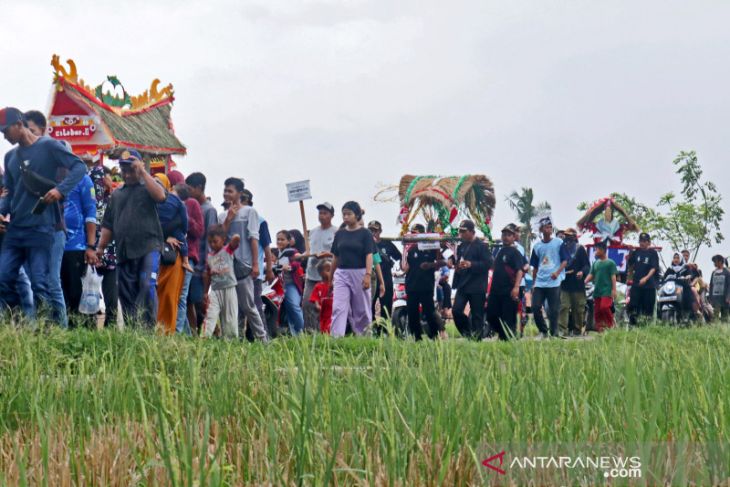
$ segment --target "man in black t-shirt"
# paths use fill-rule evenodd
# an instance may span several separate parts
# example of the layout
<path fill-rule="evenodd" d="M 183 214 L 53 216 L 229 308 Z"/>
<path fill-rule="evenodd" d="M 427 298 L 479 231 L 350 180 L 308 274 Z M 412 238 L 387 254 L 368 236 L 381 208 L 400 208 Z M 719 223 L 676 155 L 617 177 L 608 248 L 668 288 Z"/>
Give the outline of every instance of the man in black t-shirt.
<path fill-rule="evenodd" d="M 509 224 L 502 231 L 502 242 L 503 246 L 498 253 L 494 261 L 494 268 L 487 306 L 487 319 L 491 330 L 497 332 L 501 340 L 507 340 L 517 336 L 516 324 L 518 305 L 520 298 L 520 284 L 524 274 L 523 269 L 527 261 L 514 245 L 515 233 Z"/>
<path fill-rule="evenodd" d="M 153 329 L 157 320 L 158 303 L 156 290 L 157 274 L 159 270 L 160 250 L 163 243 L 163 234 L 157 213 L 157 204 L 166 199 L 167 193 L 146 170 L 140 154 L 136 151 L 124 151 L 119 162 L 125 185 L 113 192 L 103 217 L 101 234 L 97 252 L 100 258 L 113 239 L 116 246 L 119 272 L 118 276 L 119 298 L 126 327 L 135 326 L 138 322 Z"/>
<path fill-rule="evenodd" d="M 630 293 L 630 302 L 628 308 L 629 316 L 631 324 L 636 324 L 638 315 L 640 314 L 650 318 L 654 316 L 657 282 L 656 277 L 659 270 L 659 257 L 656 250 L 649 248 L 651 244 L 651 239 L 649 233 L 641 233 L 639 239 L 640 245 L 639 249 L 634 250 L 629 257 L 628 264 L 629 270 L 633 270 L 633 284 Z"/>
<path fill-rule="evenodd" d="M 492 266 L 493 258 L 487 244 L 476 238 L 474 221 L 468 220 L 463 220 L 460 225 L 458 231 L 462 241 L 456 252 L 455 272 L 453 286 L 457 291 L 452 313 L 457 328 L 462 336 L 477 340 L 481 339 L 484 331 L 484 309 L 489 270 Z M 470 316 L 464 314 L 467 302 L 470 307 Z"/>
<path fill-rule="evenodd" d="M 385 290 L 385 294 L 380 298 L 380 284 L 378 283 L 373 293 L 373 317 L 375 317 L 376 302 L 380 302 L 380 316 L 389 320 L 392 315 L 393 293 L 393 286 L 392 269 L 395 262 L 399 262 L 402 258 L 402 254 L 394 244 L 390 241 L 385 241 L 381 240 L 382 226 L 380 222 L 376 221 L 372 221 L 367 225 L 373 236 L 376 244 L 377 250 L 381 258 L 381 264 L 380 264 Z"/>
<path fill-rule="evenodd" d="M 406 273 L 406 287 L 409 330 L 416 340 L 422 339 L 421 309 L 428 323 L 427 336 L 432 339 L 438 336 L 439 324 L 436 318 L 434 302 L 435 278 L 435 271 L 445 264 L 438 250 L 421 250 L 416 243 L 407 251 L 403 269 Z M 426 233 L 423 225 L 417 224 L 412 227 L 412 233 L 419 234 Z"/>

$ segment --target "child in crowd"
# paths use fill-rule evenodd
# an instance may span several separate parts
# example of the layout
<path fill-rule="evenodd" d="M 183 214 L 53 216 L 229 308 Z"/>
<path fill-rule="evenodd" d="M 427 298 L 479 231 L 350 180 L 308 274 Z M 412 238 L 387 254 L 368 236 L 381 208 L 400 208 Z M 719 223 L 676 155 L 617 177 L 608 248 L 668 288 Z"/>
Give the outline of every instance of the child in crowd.
<path fill-rule="evenodd" d="M 215 224 L 209 227 L 207 237 L 210 250 L 207 257 L 206 272 L 204 276 L 205 302 L 207 309 L 204 325 L 204 338 L 211 338 L 220 317 L 223 336 L 227 338 L 238 338 L 238 302 L 236 290 L 237 282 L 234 271 L 234 251 L 238 248 L 240 241 L 240 235 L 234 235 L 228 245 L 224 245 L 227 233 L 223 225 Z"/>
<path fill-rule="evenodd" d="M 594 320 L 596 331 L 601 332 L 605 328 L 612 328 L 614 325 L 614 316 L 613 307 L 617 296 L 616 287 L 616 277 L 618 273 L 617 267 L 614 261 L 608 258 L 607 253 L 607 247 L 605 242 L 600 242 L 595 245 L 595 253 L 596 259 L 586 280 L 586 284 L 590 282 L 594 282 Z"/>
<path fill-rule="evenodd" d="M 317 269 L 322 280 L 315 285 L 310 297 L 310 302 L 315 303 L 320 319 L 320 332 L 324 334 L 330 334 L 331 323 L 332 319 L 332 307 L 333 297 L 331 281 L 331 273 L 332 263 L 328 258 L 319 262 Z"/>
<path fill-rule="evenodd" d="M 730 271 L 724 266 L 726 265 L 725 258 L 721 255 L 716 255 L 712 258 L 715 268 L 710 278 L 709 297 L 709 301 L 713 308 L 714 320 L 728 321 L 730 310 Z"/>
<path fill-rule="evenodd" d="M 285 310 L 291 333 L 294 337 L 298 335 L 304 330 L 304 320 L 301 305 L 303 290 L 303 270 L 301 264 L 297 259 L 298 253 L 297 249 L 291 246 L 292 236 L 288 230 L 282 230 L 277 233 L 277 246 L 279 250 L 277 261 L 278 266 L 281 268 L 285 294 L 284 301 Z"/>

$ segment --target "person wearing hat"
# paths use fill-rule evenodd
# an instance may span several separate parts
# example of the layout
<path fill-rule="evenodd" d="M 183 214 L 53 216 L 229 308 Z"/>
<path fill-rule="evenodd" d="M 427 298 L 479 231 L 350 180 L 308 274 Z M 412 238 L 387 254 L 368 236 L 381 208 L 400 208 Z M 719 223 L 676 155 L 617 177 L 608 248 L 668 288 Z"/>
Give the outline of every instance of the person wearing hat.
<path fill-rule="evenodd" d="M 553 237 L 553 224 L 549 216 L 540 220 L 539 229 L 543 238 L 534 245 L 529 263 L 533 269 L 533 275 L 534 287 L 532 295 L 532 309 L 536 325 L 543 338 L 550 336 L 559 337 L 560 286 L 565 276 L 564 271 L 567 264 L 567 257 L 564 253 L 563 240 Z M 548 317 L 550 328 L 548 329 L 543 312 L 543 305 L 546 300 L 548 304 Z"/>
<path fill-rule="evenodd" d="M 373 235 L 376 244 L 376 248 L 381 260 L 380 266 L 384 285 L 384 294 L 380 297 L 380 287 L 379 280 L 374 294 L 373 307 L 372 313 L 375 317 L 376 303 L 380 302 L 380 316 L 388 320 L 392 316 L 393 294 L 393 284 L 392 269 L 395 263 L 401 261 L 402 255 L 393 242 L 382 240 L 382 226 L 380 222 L 374 220 L 368 223 L 368 228 Z M 380 332 L 380 326 L 375 330 Z"/>
<path fill-rule="evenodd" d="M 713 308 L 713 320 L 727 322 L 730 317 L 730 272 L 726 266 L 726 259 L 721 255 L 716 255 L 712 257 L 712 261 L 715 266 L 710 278 L 709 297 L 709 301 Z"/>
<path fill-rule="evenodd" d="M 97 252 L 100 258 L 104 255 L 107 246 L 114 240 L 116 245 L 119 297 L 125 326 L 133 327 L 139 324 L 149 329 L 154 329 L 157 320 L 158 306 L 156 283 L 160 262 L 160 253 L 163 243 L 163 233 L 157 211 L 157 204 L 165 201 L 167 195 L 165 190 L 146 170 L 138 151 L 123 151 L 118 161 L 125 184 L 113 192 L 102 221 L 102 230 Z"/>
<path fill-rule="evenodd" d="M 405 258 L 403 262 L 403 270 L 406 274 L 405 283 L 409 331 L 417 341 L 421 340 L 423 332 L 420 318 L 424 316 L 429 328 L 425 331 L 429 338 L 434 339 L 438 337 L 440 329 L 440 324 L 436 315 L 434 303 L 434 291 L 436 283 L 435 272 L 447 262 L 442 258 L 440 250 L 425 250 L 419 249 L 418 244 L 413 244 L 407 249 Z M 425 234 L 425 226 L 416 223 L 411 229 L 411 234 Z"/>
<path fill-rule="evenodd" d="M 484 312 L 489 271 L 492 266 L 493 258 L 486 243 L 476 237 L 474 221 L 468 220 L 463 220 L 458 227 L 459 236 L 462 240 L 456 250 L 455 271 L 453 285 L 457 291 L 452 311 L 454 322 L 461 335 L 468 339 L 480 340 L 484 332 Z M 470 316 L 465 315 L 465 309 L 468 302 L 470 309 Z"/>
<path fill-rule="evenodd" d="M 576 230 L 572 228 L 564 229 L 563 252 L 567 259 L 567 264 L 565 270 L 565 278 L 561 284 L 560 310 L 559 323 L 561 336 L 576 335 L 583 335 L 585 326 L 585 312 L 586 300 L 584 279 L 590 271 L 590 261 L 586 250 L 578 241 L 578 235 Z"/>
<path fill-rule="evenodd" d="M 343 205 L 342 214 L 345 227 L 336 232 L 332 247 L 334 276 L 333 285 L 333 304 L 331 334 L 334 338 L 344 336 L 349 321 L 355 334 L 362 335 L 372 320 L 371 295 L 371 283 L 375 245 L 372 235 L 361 223 L 363 213 L 359 203 L 350 200 Z"/>
<path fill-rule="evenodd" d="M 304 327 L 307 332 L 314 333 L 318 331 L 320 327 L 319 312 L 315 304 L 310 302 L 311 294 L 315 287 L 322 279 L 318 270 L 318 265 L 321 260 L 334 257 L 331 251 L 337 229 L 332 223 L 335 212 L 334 206 L 328 202 L 324 202 L 317 205 L 319 226 L 309 230 L 309 251 L 301 257 L 308 259 L 306 268 L 303 301 Z"/>
<path fill-rule="evenodd" d="M 525 258 L 515 246 L 515 236 L 514 229 L 510 224 L 502 229 L 502 246 L 494 260 L 494 270 L 488 298 L 487 311 L 487 319 L 490 329 L 498 334 L 500 340 L 508 340 L 518 336 L 516 319 L 520 297 L 520 285 L 524 272 L 524 268 L 527 262 Z"/>
<path fill-rule="evenodd" d="M 649 318 L 653 318 L 655 309 L 657 278 L 659 271 L 659 257 L 657 251 L 651 248 L 651 238 L 649 234 L 644 232 L 639 235 L 639 248 L 631 252 L 627 263 L 629 271 L 633 271 L 633 283 L 630 292 L 630 299 L 628 307 L 629 320 L 632 325 L 636 324 L 639 315 Z"/>
<path fill-rule="evenodd" d="M 527 305 L 529 299 L 531 303 L 531 292 L 527 287 L 527 282 L 526 277 L 528 276 L 529 264 L 527 261 L 526 249 L 521 242 L 521 237 L 522 227 L 513 223 L 509 223 L 510 228 L 514 234 L 514 245 L 520 253 L 525 259 L 525 264 L 523 268 L 523 276 L 520 283 L 520 303 L 518 303 L 518 313 L 520 316 L 520 327 L 519 332 L 521 338 L 528 320 L 529 309 Z M 528 291 L 530 295 L 527 295 Z"/>
<path fill-rule="evenodd" d="M 0 257 L 0 309 L 17 303 L 9 302 L 7 298 L 14 295 L 20 268 L 25 266 L 28 271 L 36 307 L 42 304 L 48 305 L 52 312 L 53 321 L 62 325 L 62 308 L 51 306 L 48 284 L 55 227 L 62 219 L 57 203 L 71 192 L 79 183 L 86 173 L 86 168 L 82 161 L 60 142 L 47 136 L 37 136 L 30 131 L 22 112 L 16 108 L 9 107 L 0 109 L 0 130 L 11 145 L 16 146 L 4 156 L 4 183 L 7 196 L 0 200 L 0 232 L 6 232 Z M 56 183 L 56 175 L 60 169 L 67 169 L 68 173 L 61 182 Z"/>
<path fill-rule="evenodd" d="M 65 211 L 84 207 L 79 200 L 88 194 L 79 188 L 85 184 L 86 175 L 82 180 L 62 201 L 58 203 L 60 217 L 54 229 L 53 244 L 51 248 L 48 287 L 50 305 L 60 318 L 59 322 L 62 327 L 68 327 L 69 321 L 68 317 L 70 313 L 78 310 L 78 299 L 81 295 L 81 277 L 86 269 L 85 254 L 95 254 L 94 248 L 96 240 L 89 242 L 84 234 L 84 221 L 76 219 L 73 223 L 80 224 L 81 228 L 67 228 Z M 22 114 L 30 132 L 39 137 L 47 135 L 47 121 L 44 114 L 36 110 L 31 110 Z M 67 229 L 69 236 L 73 234 L 81 241 L 78 249 L 80 253 L 72 251 L 64 259 L 67 241 Z M 69 284 L 69 272 L 72 268 L 78 276 L 78 282 L 72 278 L 73 286 Z M 65 140 L 60 141 L 70 149 L 70 144 Z M 62 274 L 65 274 L 66 284 L 62 284 Z M 92 249 L 86 248 L 85 243 L 90 243 Z M 69 300 L 74 301 L 76 305 L 70 305 Z M 69 265 L 72 260 L 77 265 Z"/>

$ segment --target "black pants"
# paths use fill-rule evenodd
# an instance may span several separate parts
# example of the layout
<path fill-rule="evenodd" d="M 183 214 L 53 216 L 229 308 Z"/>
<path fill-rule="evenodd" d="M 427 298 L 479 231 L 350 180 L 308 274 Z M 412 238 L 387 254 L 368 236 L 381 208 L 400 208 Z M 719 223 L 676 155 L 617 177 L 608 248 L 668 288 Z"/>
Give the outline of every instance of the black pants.
<path fill-rule="evenodd" d="M 722 296 L 715 299 L 711 299 L 710 302 L 713 308 L 713 321 L 727 322 L 730 315 L 730 307 L 725 301 Z"/>
<path fill-rule="evenodd" d="M 490 294 L 488 299 L 487 310 L 487 318 L 490 329 L 498 334 L 501 340 L 508 340 L 517 336 L 517 318 L 518 302 L 513 300 L 510 295 L 500 295 Z"/>
<path fill-rule="evenodd" d="M 484 307 L 486 300 L 486 295 L 484 292 L 472 293 L 467 293 L 457 290 L 452 313 L 455 324 L 460 334 L 466 338 L 477 340 L 481 340 L 484 329 Z M 470 316 L 467 316 L 464 312 L 467 302 L 470 306 Z"/>
<path fill-rule="evenodd" d="M 630 294 L 629 315 L 631 324 L 636 324 L 638 315 L 645 316 L 652 318 L 654 316 L 654 312 L 656 296 L 656 290 L 651 286 L 640 286 L 636 285 L 631 288 Z"/>
<path fill-rule="evenodd" d="M 127 260 L 118 264 L 118 274 L 119 296 L 123 314 L 125 327 L 135 327 L 139 325 L 149 329 L 154 329 L 157 320 L 158 304 L 156 284 L 159 267 L 159 251 L 155 250 L 140 258 Z"/>
<path fill-rule="evenodd" d="M 429 291 L 421 292 L 409 292 L 407 294 L 407 306 L 409 330 L 416 340 L 421 340 L 423 332 L 421 322 L 421 311 L 426 318 L 428 325 L 427 334 L 429 338 L 434 338 L 438 335 L 439 329 L 439 324 L 436 319 L 433 298 L 433 293 Z M 422 312 L 419 308 L 422 308 Z"/>
<path fill-rule="evenodd" d="M 379 302 L 381 311 L 379 315 L 383 318 L 388 319 L 392 318 L 393 294 L 393 283 L 392 278 L 384 276 L 385 293 L 383 297 L 380 297 L 379 290 L 380 292 L 380 284 L 378 283 L 373 291 L 374 299 L 373 298 L 372 313 L 373 319 L 375 319 L 376 303 Z"/>
<path fill-rule="evenodd" d="M 532 308 L 536 325 L 539 331 L 544 334 L 548 335 L 548 328 L 543 315 L 543 304 L 547 300 L 548 308 L 547 313 L 550 326 L 549 331 L 550 335 L 554 336 L 558 336 L 559 332 L 559 315 L 561 303 L 560 302 L 560 287 L 552 288 L 534 288 L 532 296 Z"/>
<path fill-rule="evenodd" d="M 105 317 L 104 326 L 114 328 L 117 326 L 118 307 L 119 300 L 118 281 L 118 272 L 116 268 L 112 269 L 100 268 L 96 271 L 103 276 L 102 283 L 102 291 L 105 307 Z"/>
<path fill-rule="evenodd" d="M 451 298 L 452 290 L 451 286 L 447 281 L 440 284 L 443 294 L 442 302 L 441 305 L 443 309 L 452 309 L 452 296 Z"/>
<path fill-rule="evenodd" d="M 89 327 L 95 327 L 95 317 L 81 314 L 79 312 L 79 306 L 82 294 L 82 279 L 86 270 L 85 255 L 85 251 L 65 251 L 62 258 L 61 267 L 61 284 L 67 311 L 69 323 L 69 328 L 74 328 L 82 326 Z"/>

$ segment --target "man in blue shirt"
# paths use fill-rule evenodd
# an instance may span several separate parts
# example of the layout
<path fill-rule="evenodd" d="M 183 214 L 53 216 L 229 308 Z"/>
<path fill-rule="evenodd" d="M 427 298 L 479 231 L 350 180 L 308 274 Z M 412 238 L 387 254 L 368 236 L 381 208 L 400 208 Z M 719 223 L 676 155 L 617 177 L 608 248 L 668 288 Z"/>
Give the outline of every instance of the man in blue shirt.
<path fill-rule="evenodd" d="M 19 271 L 23 264 L 27 264 L 36 307 L 49 302 L 48 281 L 50 254 L 55 226 L 60 220 L 57 203 L 68 194 L 81 180 L 87 171 L 83 162 L 61 143 L 46 136 L 39 137 L 30 132 L 21 111 L 15 108 L 0 109 L 0 129 L 8 143 L 19 146 L 6 153 L 4 161 L 4 185 L 8 193 L 5 198 L 0 199 L 0 215 L 5 223 L 0 230 L 6 232 L 0 257 L 0 307 L 7 307 L 5 297 L 13 294 Z M 68 174 L 60 183 L 54 186 L 57 171 L 62 168 L 68 169 Z M 62 318 L 54 309 L 53 318 L 58 323 Z"/>
<path fill-rule="evenodd" d="M 551 218 L 547 217 L 540 220 L 539 228 L 543 239 L 535 244 L 530 261 L 533 271 L 534 289 L 532 295 L 532 306 L 536 325 L 544 338 L 550 335 L 555 337 L 559 336 L 560 289 L 560 285 L 565 276 L 564 272 L 568 259 L 565 253 L 562 240 L 558 238 L 553 238 L 553 227 Z M 550 326 L 548 330 L 543 313 L 543 304 L 546 300 L 548 304 L 547 314 Z"/>
<path fill-rule="evenodd" d="M 89 176 L 85 175 L 79 184 L 72 190 L 64 201 L 64 217 L 67 235 L 61 264 L 60 273 L 63 294 L 69 318 L 69 325 L 73 328 L 81 325 L 96 329 L 95 316 L 91 319 L 79 315 L 78 310 L 82 295 L 82 280 L 88 265 L 95 265 L 98 260 L 96 253 L 96 200 L 93 182 Z"/>

